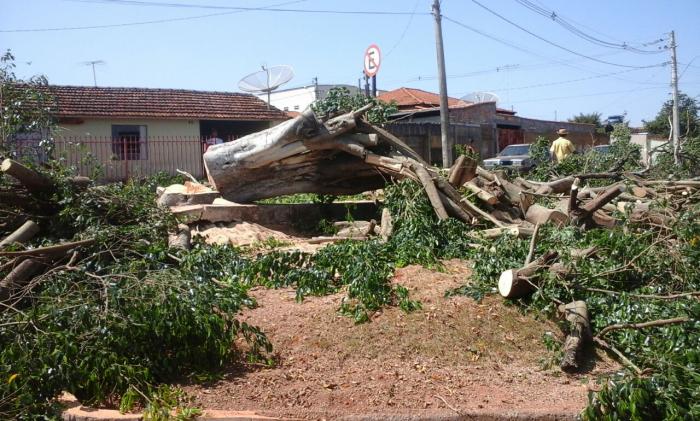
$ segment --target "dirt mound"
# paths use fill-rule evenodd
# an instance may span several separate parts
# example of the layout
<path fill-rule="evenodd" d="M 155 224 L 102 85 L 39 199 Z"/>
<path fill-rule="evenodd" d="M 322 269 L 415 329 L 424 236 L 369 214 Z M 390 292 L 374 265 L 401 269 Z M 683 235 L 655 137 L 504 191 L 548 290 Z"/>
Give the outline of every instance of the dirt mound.
<path fill-rule="evenodd" d="M 242 320 L 262 328 L 275 346 L 279 361 L 277 368 L 247 368 L 231 369 L 224 379 L 213 384 L 185 387 L 202 407 L 210 409 L 255 410 L 271 415 L 285 415 L 315 418 L 335 414 L 401 413 L 410 410 L 482 411 L 488 413 L 545 415 L 578 412 L 586 406 L 589 383 L 595 375 L 615 368 L 609 362 L 599 363 L 586 374 L 566 376 L 557 369 L 544 370 L 541 357 L 552 355 L 544 348 L 542 337 L 545 332 L 560 332 L 552 322 L 539 321 L 494 297 L 479 303 L 467 297 L 444 297 L 445 291 L 463 284 L 470 271 L 461 261 L 448 261 L 442 273 L 415 266 L 397 270 L 394 280 L 410 289 L 412 298 L 421 300 L 423 309 L 407 315 L 397 308 L 388 308 L 374 314 L 371 323 L 355 325 L 351 319 L 336 313 L 345 294 L 308 298 L 302 303 L 295 302 L 295 291 L 287 289 L 277 290 L 256 289 L 252 292 L 260 307 L 244 312 Z"/>

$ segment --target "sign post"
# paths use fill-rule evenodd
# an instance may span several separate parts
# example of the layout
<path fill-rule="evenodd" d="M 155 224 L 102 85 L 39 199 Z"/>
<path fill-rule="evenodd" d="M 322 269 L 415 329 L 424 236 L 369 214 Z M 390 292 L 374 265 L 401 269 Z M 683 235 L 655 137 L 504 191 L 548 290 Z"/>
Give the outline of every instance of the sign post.
<path fill-rule="evenodd" d="M 372 78 L 372 96 L 377 97 L 376 75 L 380 67 L 381 61 L 381 52 L 379 48 L 376 44 L 372 44 L 366 49 L 364 57 L 364 72 L 367 78 Z"/>

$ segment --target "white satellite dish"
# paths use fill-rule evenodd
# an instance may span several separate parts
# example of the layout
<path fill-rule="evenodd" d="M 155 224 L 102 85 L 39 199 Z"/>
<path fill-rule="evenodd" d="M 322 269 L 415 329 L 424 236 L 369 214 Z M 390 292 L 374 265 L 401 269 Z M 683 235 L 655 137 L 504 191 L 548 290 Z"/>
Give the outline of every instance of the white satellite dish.
<path fill-rule="evenodd" d="M 500 100 L 496 94 L 488 92 L 473 92 L 460 98 L 461 100 L 472 103 L 476 103 L 493 102 L 498 103 Z"/>
<path fill-rule="evenodd" d="M 284 84 L 288 82 L 293 78 L 294 74 L 292 67 L 288 65 L 278 65 L 267 68 L 263 65 L 261 71 L 255 72 L 246 76 L 239 81 L 239 87 L 242 91 L 260 93 L 267 93 L 268 97 L 268 109 L 270 106 L 270 93 Z"/>

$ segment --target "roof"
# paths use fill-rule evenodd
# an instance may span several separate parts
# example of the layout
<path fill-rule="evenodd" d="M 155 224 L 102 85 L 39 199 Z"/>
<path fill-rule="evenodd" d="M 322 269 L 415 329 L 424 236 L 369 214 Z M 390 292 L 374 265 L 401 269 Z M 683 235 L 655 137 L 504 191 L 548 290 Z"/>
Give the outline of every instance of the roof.
<path fill-rule="evenodd" d="M 288 118 L 285 113 L 273 107 L 268 108 L 265 102 L 251 94 L 173 89 L 161 89 L 118 87 L 96 87 L 51 85 L 48 88 L 56 100 L 57 117 L 105 117 L 128 118 L 189 119 L 234 120 L 256 120 L 260 121 L 283 120 Z"/>
<path fill-rule="evenodd" d="M 437 94 L 418 89 L 402 87 L 379 95 L 378 99 L 385 102 L 395 102 L 400 110 L 413 109 L 422 109 L 440 107 L 440 96 Z M 462 106 L 470 104 L 469 103 L 456 98 L 448 97 L 448 107 Z"/>

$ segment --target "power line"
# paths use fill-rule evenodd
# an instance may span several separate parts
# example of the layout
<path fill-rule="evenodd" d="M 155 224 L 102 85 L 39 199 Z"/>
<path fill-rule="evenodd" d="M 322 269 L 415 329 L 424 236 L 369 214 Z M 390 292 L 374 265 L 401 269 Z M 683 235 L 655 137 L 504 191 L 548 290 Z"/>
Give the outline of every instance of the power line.
<path fill-rule="evenodd" d="M 613 43 L 596 37 L 581 30 L 568 21 L 564 19 L 553 10 L 549 10 L 543 7 L 537 5 L 528 0 L 515 0 L 520 4 L 530 10 L 545 17 L 554 21 L 568 31 L 579 37 L 597 45 L 610 48 L 620 49 L 641 54 L 657 54 L 663 52 L 663 49 L 651 50 L 644 50 L 631 46 L 628 42 L 617 43 Z M 664 41 L 663 38 L 642 45 L 653 45 Z"/>
<path fill-rule="evenodd" d="M 193 8 L 204 9 L 227 10 L 250 11 L 257 11 L 261 10 L 273 12 L 304 13 L 325 14 L 383 15 L 410 15 L 414 14 L 421 15 L 431 15 L 427 12 L 418 13 L 414 12 L 390 11 L 345 10 L 319 9 L 303 9 L 281 8 L 273 6 L 263 8 L 259 7 L 228 6 L 201 4 L 154 2 L 135 0 L 74 0 L 87 3 L 96 3 L 113 4 L 135 6 L 160 7 L 177 8 Z"/>
<path fill-rule="evenodd" d="M 211 17 L 228 15 L 246 12 L 256 10 L 265 11 L 266 7 L 250 8 L 250 10 L 236 10 L 183 17 L 131 22 L 123 23 L 85 26 L 67 27 L 41 28 L 2 29 L 0 29 L 0 33 L 44 32 L 65 31 L 81 30 L 102 29 L 157 24 L 200 19 Z M 307 1 L 308 0 L 294 0 L 273 5 L 268 7 L 276 7 L 299 3 Z"/>
<path fill-rule="evenodd" d="M 565 84 L 573 83 L 606 77 L 608 77 L 620 74 L 627 73 L 634 71 L 640 70 L 642 69 L 629 69 L 621 71 L 605 74 L 597 75 L 581 78 L 562 81 L 543 83 L 524 86 L 510 88 L 492 89 L 486 89 L 486 91 L 520 90 L 543 87 L 560 85 Z M 644 81 L 639 83 L 645 83 Z M 662 84 L 665 86 L 667 84 Z"/>
<path fill-rule="evenodd" d="M 447 16 L 443 15 L 443 19 L 451 22 L 456 25 L 485 37 L 501 44 L 505 45 L 518 51 L 526 53 L 548 61 L 580 71 L 584 71 L 598 75 L 603 75 L 600 72 L 573 65 L 569 61 L 554 59 L 542 55 L 527 48 L 503 39 L 488 33 Z M 636 83 L 636 81 L 632 81 L 612 76 L 611 77 L 624 81 Z M 658 66 L 665 63 L 660 63 L 655 65 L 649 66 L 650 67 Z M 639 67 L 643 69 L 647 67 Z"/>
<path fill-rule="evenodd" d="M 403 40 L 405 36 L 406 35 L 415 15 L 420 0 L 416 0 L 415 4 L 408 21 L 402 32 L 402 33 L 399 38 L 396 42 L 389 50 L 385 56 L 386 59 L 398 46 Z"/>
<path fill-rule="evenodd" d="M 538 39 L 551 45 L 578 56 L 597 62 L 618 67 L 631 68 L 645 68 L 654 67 L 657 65 L 647 66 L 636 66 L 620 64 L 598 59 L 575 51 L 542 37 L 531 31 L 523 27 L 491 9 L 476 0 L 472 0 L 472 2 L 508 23 Z"/>

